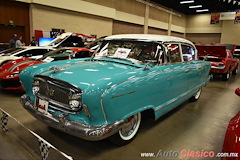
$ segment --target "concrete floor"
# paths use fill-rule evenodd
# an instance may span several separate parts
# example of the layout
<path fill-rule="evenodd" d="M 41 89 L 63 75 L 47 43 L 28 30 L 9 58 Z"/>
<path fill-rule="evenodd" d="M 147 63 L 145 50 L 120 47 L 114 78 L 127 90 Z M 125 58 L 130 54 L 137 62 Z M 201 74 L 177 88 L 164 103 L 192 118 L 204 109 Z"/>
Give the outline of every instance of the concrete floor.
<path fill-rule="evenodd" d="M 48 127 L 27 113 L 21 106 L 19 102 L 19 94 L 0 90 L 0 107 L 6 111 L 30 129 L 45 139 L 57 148 L 76 159 L 81 160 L 140 160 L 144 159 L 148 160 L 169 159 L 195 159 L 193 158 L 181 158 L 180 156 L 176 158 L 164 158 L 160 157 L 150 158 L 141 158 L 141 153 L 146 152 L 155 153 L 156 156 L 159 151 L 175 151 L 179 153 L 183 150 L 200 151 L 213 151 L 216 153 L 221 152 L 223 141 L 225 134 L 226 128 L 230 119 L 240 111 L 240 98 L 234 94 L 235 89 L 240 87 L 240 74 L 226 82 L 219 79 L 215 79 L 209 82 L 207 86 L 203 88 L 203 91 L 199 101 L 191 103 L 187 102 L 183 104 L 162 118 L 154 122 L 150 119 L 143 120 L 141 128 L 138 135 L 134 141 L 128 145 L 121 147 L 117 147 L 106 140 L 98 142 L 93 142 L 85 141 Z M 41 159 L 39 151 L 38 140 L 17 123 L 9 118 L 8 126 L 10 131 L 6 132 L 0 131 L 0 160 L 7 160 L 20 159 L 24 160 L 31 159 Z M 67 159 L 51 148 L 49 155 L 49 159 Z M 213 160 L 218 158 L 209 158 Z"/>

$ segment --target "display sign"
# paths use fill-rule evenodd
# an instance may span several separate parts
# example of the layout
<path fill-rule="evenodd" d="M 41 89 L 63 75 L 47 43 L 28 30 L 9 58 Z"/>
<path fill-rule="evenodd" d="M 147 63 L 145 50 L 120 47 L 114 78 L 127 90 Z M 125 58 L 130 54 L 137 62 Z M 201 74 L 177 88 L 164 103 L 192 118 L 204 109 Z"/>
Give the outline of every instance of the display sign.
<path fill-rule="evenodd" d="M 234 23 L 237 24 L 240 22 L 240 10 L 237 12 L 236 13 Z"/>
<path fill-rule="evenodd" d="M 235 18 L 236 12 L 221 12 L 220 16 L 220 20 L 235 20 Z"/>
<path fill-rule="evenodd" d="M 220 13 L 211 13 L 211 19 L 210 24 L 219 24 L 220 18 Z"/>
<path fill-rule="evenodd" d="M 118 48 L 114 54 L 113 57 L 122 58 L 127 58 L 127 57 L 129 54 L 131 50 L 132 49 L 122 48 Z"/>

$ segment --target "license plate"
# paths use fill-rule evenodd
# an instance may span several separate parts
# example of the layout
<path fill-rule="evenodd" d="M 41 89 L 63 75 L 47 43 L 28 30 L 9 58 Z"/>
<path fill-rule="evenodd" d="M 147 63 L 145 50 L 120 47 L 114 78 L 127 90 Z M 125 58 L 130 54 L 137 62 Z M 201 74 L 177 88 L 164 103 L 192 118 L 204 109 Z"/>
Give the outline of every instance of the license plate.
<path fill-rule="evenodd" d="M 45 100 L 38 98 L 36 101 L 36 106 L 39 112 L 45 113 L 49 110 L 48 109 L 49 102 Z"/>

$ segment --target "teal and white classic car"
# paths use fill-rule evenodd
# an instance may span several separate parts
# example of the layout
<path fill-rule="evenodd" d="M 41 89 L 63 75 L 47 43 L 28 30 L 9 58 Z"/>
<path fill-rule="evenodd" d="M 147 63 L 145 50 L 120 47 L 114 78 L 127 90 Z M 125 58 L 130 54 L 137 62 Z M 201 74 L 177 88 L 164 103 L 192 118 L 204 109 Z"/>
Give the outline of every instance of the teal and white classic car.
<path fill-rule="evenodd" d="M 141 121 L 141 113 L 147 111 L 151 111 L 155 119 L 157 119 L 187 100 L 195 101 L 199 99 L 201 93 L 201 89 L 209 80 L 210 63 L 206 61 L 197 61 L 197 49 L 191 42 L 185 39 L 176 37 L 158 35 L 138 34 L 129 34 L 125 35 L 115 35 L 104 38 L 99 45 L 94 55 L 90 58 L 60 61 L 32 66 L 22 71 L 20 75 L 20 79 L 27 93 L 21 97 L 21 102 L 25 109 L 38 119 L 50 126 L 65 132 L 84 139 L 94 141 L 108 138 L 119 145 L 124 145 L 132 141 L 138 132 Z"/>

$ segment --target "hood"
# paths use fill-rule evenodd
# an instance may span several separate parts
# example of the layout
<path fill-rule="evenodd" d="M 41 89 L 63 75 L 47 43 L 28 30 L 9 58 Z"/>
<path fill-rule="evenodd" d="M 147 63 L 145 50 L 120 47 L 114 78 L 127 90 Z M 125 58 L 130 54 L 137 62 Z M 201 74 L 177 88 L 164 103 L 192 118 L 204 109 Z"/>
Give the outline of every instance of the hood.
<path fill-rule="evenodd" d="M 51 77 L 65 81 L 75 85 L 84 90 L 91 86 L 101 87 L 99 89 L 104 89 L 109 87 L 115 84 L 120 83 L 129 79 L 139 76 L 139 70 L 142 70 L 142 66 L 121 60 L 115 60 L 106 58 L 97 59 L 71 60 L 59 61 L 46 64 L 42 64 L 30 67 L 28 70 L 35 70 L 34 75 L 38 74 L 39 75 L 43 75 Z"/>
<path fill-rule="evenodd" d="M 207 46 L 203 45 L 196 45 L 196 47 L 198 51 L 198 56 L 211 56 L 222 57 L 226 57 L 226 46 L 219 46 L 211 45 Z"/>

